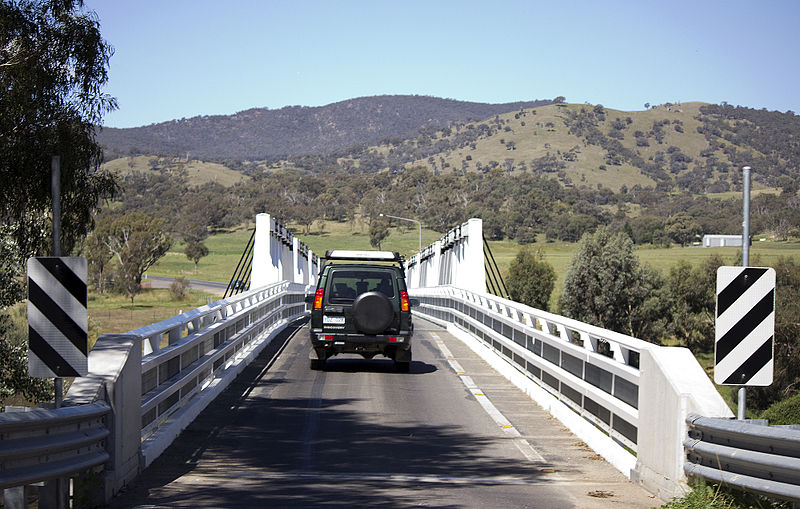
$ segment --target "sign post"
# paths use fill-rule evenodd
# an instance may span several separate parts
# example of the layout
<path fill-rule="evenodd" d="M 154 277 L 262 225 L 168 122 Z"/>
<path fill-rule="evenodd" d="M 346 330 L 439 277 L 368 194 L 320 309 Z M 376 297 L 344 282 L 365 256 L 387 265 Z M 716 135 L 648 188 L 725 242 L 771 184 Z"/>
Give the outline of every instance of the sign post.
<path fill-rule="evenodd" d="M 750 173 L 751 169 L 748 165 L 742 168 L 743 174 L 743 213 L 742 246 L 742 266 L 746 268 L 749 264 L 750 230 Z M 737 420 L 744 420 L 746 417 L 746 386 L 741 386 L 738 391 L 737 412 Z"/>
<path fill-rule="evenodd" d="M 718 384 L 739 386 L 737 416 L 740 421 L 746 419 L 746 386 L 767 386 L 773 383 L 774 359 L 774 335 L 776 274 L 774 269 L 763 267 L 749 267 L 750 224 L 749 217 L 750 167 L 744 167 L 743 232 L 742 241 L 742 267 L 720 267 L 717 272 L 714 382 Z"/>

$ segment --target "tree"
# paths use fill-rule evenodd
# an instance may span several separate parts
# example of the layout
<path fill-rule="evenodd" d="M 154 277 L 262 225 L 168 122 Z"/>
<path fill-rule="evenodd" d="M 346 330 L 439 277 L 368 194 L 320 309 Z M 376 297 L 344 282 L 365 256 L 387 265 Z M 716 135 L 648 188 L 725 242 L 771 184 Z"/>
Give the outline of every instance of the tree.
<path fill-rule="evenodd" d="M 174 300 L 181 300 L 185 299 L 186 295 L 186 291 L 190 285 L 189 281 L 182 277 L 176 277 L 169 286 L 170 294 Z"/>
<path fill-rule="evenodd" d="M 748 389 L 748 406 L 759 409 L 765 409 L 774 403 L 800 393 L 800 326 L 800 265 L 792 258 L 781 257 L 774 265 L 776 273 L 774 359 L 773 384 L 767 387 L 752 387 Z"/>
<path fill-rule="evenodd" d="M 12 316 L 12 313 L 0 313 L 0 355 L 0 401 L 12 395 L 20 395 L 30 402 L 45 401 L 52 398 L 53 384 L 52 379 L 30 378 L 27 373 L 27 330 L 24 323 L 13 323 L 26 321 L 24 316 Z"/>
<path fill-rule="evenodd" d="M 710 256 L 701 266 L 693 266 L 685 260 L 680 260 L 671 268 L 667 279 L 668 297 L 670 302 L 672 318 L 669 322 L 668 331 L 684 345 L 695 353 L 712 351 L 714 347 L 714 333 L 716 294 L 716 269 L 724 264 L 720 256 Z"/>
<path fill-rule="evenodd" d="M 87 260 L 89 278 L 94 281 L 96 291 L 102 295 L 105 291 L 105 282 L 106 270 L 113 255 L 106 245 L 102 240 L 102 231 L 106 229 L 110 224 L 110 218 L 108 218 L 103 226 L 103 220 L 99 223 L 94 233 L 89 235 L 86 240 L 86 248 L 84 254 Z"/>
<path fill-rule="evenodd" d="M 508 288 L 511 299 L 538 309 L 547 311 L 550 296 L 554 287 L 556 276 L 554 268 L 543 257 L 541 251 L 533 249 L 529 246 L 523 246 L 509 267 Z"/>
<path fill-rule="evenodd" d="M 11 304 L 24 298 L 22 285 L 25 261 L 30 256 L 52 254 L 50 169 L 52 155 L 60 156 L 61 184 L 61 249 L 68 254 L 93 226 L 92 213 L 97 209 L 100 198 L 111 196 L 117 189 L 114 177 L 100 168 L 103 153 L 95 140 L 95 126 L 101 125 L 103 114 L 115 108 L 115 101 L 101 91 L 107 80 L 107 67 L 112 50 L 101 37 L 96 16 L 80 12 L 81 0 L 17 0 L 0 2 L 0 166 L 0 320 L 5 320 Z M 26 364 L 27 346 L 13 342 L 11 336 L 15 328 L 6 321 L 0 328 L 0 373 L 20 373 L 18 368 Z M 13 385 L 13 390 L 30 398 L 39 397 L 41 385 L 23 372 Z"/>
<path fill-rule="evenodd" d="M 659 324 L 663 324 L 663 308 L 660 293 L 662 285 L 657 273 L 646 266 L 642 267 L 633 251 L 633 244 L 629 237 L 621 232 L 612 236 L 606 227 L 601 227 L 593 234 L 584 234 L 565 276 L 564 288 L 559 303 L 560 313 L 572 318 L 608 329 L 638 337 L 649 336 L 655 340 L 660 334 L 653 337 Z"/>
<path fill-rule="evenodd" d="M 389 236 L 388 223 L 382 220 L 375 220 L 370 223 L 369 236 L 370 234 L 370 245 L 379 250 L 381 249 L 381 242 Z"/>
<path fill-rule="evenodd" d="M 118 269 L 116 287 L 133 300 L 140 290 L 142 275 L 169 250 L 172 244 L 172 238 L 166 233 L 166 219 L 153 218 L 145 214 L 137 212 L 132 212 L 113 221 L 105 234 L 103 241 L 118 263 Z"/>
<path fill-rule="evenodd" d="M 43 1 L 22 0 L 0 3 L 0 89 L 4 91 L 0 105 L 0 171 L 0 215 L 3 227 L 3 237 L 13 242 L 24 255 L 49 253 L 51 226 L 48 217 L 51 210 L 50 172 L 52 155 L 60 155 L 62 216 L 61 221 L 62 246 L 67 253 L 91 228 L 93 211 L 101 198 L 117 190 L 112 175 L 99 168 L 103 153 L 95 141 L 95 126 L 100 124 L 104 113 L 116 107 L 115 101 L 100 91 L 107 80 L 107 66 L 112 50 L 101 38 L 96 15 L 80 13 L 80 0 L 57 0 Z"/>
<path fill-rule="evenodd" d="M 669 238 L 683 246 L 691 243 L 702 230 L 698 222 L 687 213 L 680 212 L 667 219 L 665 226 L 665 232 Z"/>
<path fill-rule="evenodd" d="M 191 260 L 195 263 L 195 274 L 197 271 L 197 266 L 201 258 L 207 256 L 209 252 L 208 248 L 201 242 L 189 242 L 184 250 L 184 254 Z"/>

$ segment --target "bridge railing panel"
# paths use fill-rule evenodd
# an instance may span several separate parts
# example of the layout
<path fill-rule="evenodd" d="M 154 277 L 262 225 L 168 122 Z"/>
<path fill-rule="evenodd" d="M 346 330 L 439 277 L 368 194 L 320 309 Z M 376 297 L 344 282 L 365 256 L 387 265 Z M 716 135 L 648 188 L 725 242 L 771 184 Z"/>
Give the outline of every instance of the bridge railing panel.
<path fill-rule="evenodd" d="M 153 351 L 148 351 L 152 341 L 144 341 L 141 382 L 142 402 L 141 407 L 142 439 L 148 438 L 175 412 L 183 408 L 186 403 L 232 365 L 235 360 L 252 349 L 252 341 L 286 320 L 302 316 L 307 309 L 304 301 L 306 286 L 299 284 L 281 282 L 232 297 L 182 314 L 164 321 L 131 331 L 130 334 L 151 338 L 170 337 L 175 339 Z M 202 328 L 196 327 L 197 323 L 209 324 Z"/>
<path fill-rule="evenodd" d="M 629 449 L 636 451 L 638 447 L 638 353 L 642 350 L 654 346 L 644 341 L 539 310 L 502 298 L 451 287 L 412 290 L 413 296 L 421 301 L 414 311 L 433 319 L 456 324 L 484 342 L 509 362 L 525 373 L 562 402 Z"/>

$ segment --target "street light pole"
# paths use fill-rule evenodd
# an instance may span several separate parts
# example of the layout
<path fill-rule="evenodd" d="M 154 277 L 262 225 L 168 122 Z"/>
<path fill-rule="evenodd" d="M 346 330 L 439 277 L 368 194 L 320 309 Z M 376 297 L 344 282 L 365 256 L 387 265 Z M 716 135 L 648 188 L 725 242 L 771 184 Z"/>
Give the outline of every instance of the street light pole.
<path fill-rule="evenodd" d="M 396 216 L 380 213 L 379 216 L 381 217 L 385 217 L 397 219 L 416 223 L 418 225 L 419 239 L 419 247 L 418 252 L 421 253 L 421 222 L 417 220 L 413 219 Z"/>

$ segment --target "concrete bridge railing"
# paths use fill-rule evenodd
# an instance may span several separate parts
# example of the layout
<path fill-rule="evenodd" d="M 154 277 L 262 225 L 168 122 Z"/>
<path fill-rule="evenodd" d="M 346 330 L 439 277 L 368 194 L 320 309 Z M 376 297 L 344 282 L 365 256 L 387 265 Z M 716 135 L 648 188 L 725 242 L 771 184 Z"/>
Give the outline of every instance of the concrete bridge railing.
<path fill-rule="evenodd" d="M 533 398 L 630 479 L 637 481 L 664 500 L 682 494 L 685 484 L 683 441 L 687 434 L 686 418 L 691 413 L 712 417 L 732 417 L 732 413 L 690 351 L 684 348 L 663 347 L 494 296 L 449 286 L 411 290 L 411 295 L 421 300 L 414 313 L 447 327 L 449 331 L 465 340 Z"/>

